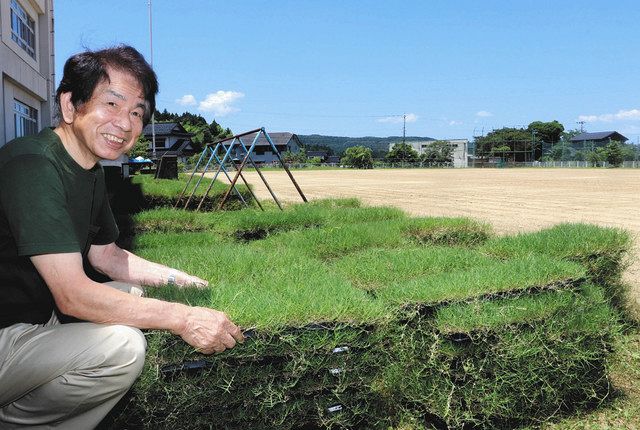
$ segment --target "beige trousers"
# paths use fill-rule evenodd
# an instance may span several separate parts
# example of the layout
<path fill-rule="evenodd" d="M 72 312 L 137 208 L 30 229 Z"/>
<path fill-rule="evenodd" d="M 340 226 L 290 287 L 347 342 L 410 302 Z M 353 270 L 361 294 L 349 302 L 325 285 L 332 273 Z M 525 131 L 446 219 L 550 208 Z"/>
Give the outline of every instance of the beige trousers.
<path fill-rule="evenodd" d="M 0 429 L 94 429 L 128 390 L 142 371 L 146 349 L 146 340 L 139 329 L 121 325 L 104 325 L 89 323 L 60 324 L 55 314 L 45 325 L 19 324 L 0 329 Z M 141 294 L 139 287 L 111 281 L 110 286 L 135 294 Z"/>

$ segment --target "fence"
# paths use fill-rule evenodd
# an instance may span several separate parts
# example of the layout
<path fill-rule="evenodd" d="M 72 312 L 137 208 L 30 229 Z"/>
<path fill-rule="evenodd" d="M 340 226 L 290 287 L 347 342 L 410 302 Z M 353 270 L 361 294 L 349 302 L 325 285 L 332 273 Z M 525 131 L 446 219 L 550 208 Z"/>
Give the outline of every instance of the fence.
<path fill-rule="evenodd" d="M 484 163 L 469 161 L 468 168 L 552 168 L 608 168 L 611 166 L 606 161 L 597 166 L 587 161 L 574 161 L 520 162 Z M 431 164 L 423 163 L 390 163 L 374 162 L 373 169 L 387 169 L 400 168 L 404 169 L 423 168 L 453 168 L 452 164 L 442 163 L 435 163 Z M 292 163 L 287 166 L 291 169 L 343 168 L 349 167 L 336 163 Z M 640 160 L 634 161 L 624 161 L 621 168 L 640 168 Z M 195 166 L 186 164 L 186 166 L 181 166 L 182 172 L 192 171 Z M 260 167 L 270 169 L 278 169 L 282 167 L 270 164 L 264 164 Z M 233 170 L 233 168 L 230 164 L 228 169 Z"/>
<path fill-rule="evenodd" d="M 521 163 L 506 163 L 503 165 L 494 167 L 526 167 L 549 168 L 610 168 L 611 164 L 605 161 L 597 164 L 587 161 L 582 161 L 570 160 L 568 161 L 554 161 L 538 162 L 540 161 Z M 640 168 L 640 161 L 624 161 L 620 167 L 625 168 Z M 483 166 L 475 166 L 479 168 Z"/>

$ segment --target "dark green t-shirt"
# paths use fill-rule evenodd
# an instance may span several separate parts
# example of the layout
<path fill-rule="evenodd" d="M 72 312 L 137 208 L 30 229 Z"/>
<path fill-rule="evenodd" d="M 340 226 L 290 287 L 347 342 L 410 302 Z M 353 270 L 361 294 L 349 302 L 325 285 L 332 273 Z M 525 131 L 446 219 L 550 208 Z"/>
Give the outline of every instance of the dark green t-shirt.
<path fill-rule="evenodd" d="M 89 170 L 85 170 L 71 158 L 57 135 L 48 127 L 37 135 L 13 140 L 0 149 L 0 328 L 21 322 L 34 324 L 45 323 L 50 318 L 55 306 L 52 295 L 30 260 L 31 255 L 80 252 L 85 259 L 91 244 L 107 244 L 115 241 L 119 234 L 107 199 L 103 169 L 98 165 Z"/>

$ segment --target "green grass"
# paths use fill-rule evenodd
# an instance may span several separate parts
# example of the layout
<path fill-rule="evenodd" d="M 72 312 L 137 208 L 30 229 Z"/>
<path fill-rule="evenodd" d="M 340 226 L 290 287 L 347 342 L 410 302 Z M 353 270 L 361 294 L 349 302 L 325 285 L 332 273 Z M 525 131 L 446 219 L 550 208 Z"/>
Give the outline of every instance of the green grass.
<path fill-rule="evenodd" d="M 482 247 L 483 251 L 501 258 L 511 258 L 523 256 L 532 253 L 543 254 L 565 259 L 572 259 L 583 260 L 587 258 L 604 254 L 622 254 L 628 250 L 631 244 L 631 236 L 625 231 L 620 229 L 603 227 L 585 224 L 569 224 L 565 223 L 533 233 L 524 233 L 513 236 L 500 237 L 490 240 Z"/>
<path fill-rule="evenodd" d="M 526 428 L 530 430 L 538 429 L 549 430 L 603 430 L 636 429 L 640 427 L 640 332 L 636 326 L 624 334 L 615 338 L 612 356 L 608 360 L 609 371 L 613 385 L 612 391 L 608 397 L 597 409 L 584 411 L 572 416 L 566 416 L 556 420 L 551 420 L 540 426 Z"/>
<path fill-rule="evenodd" d="M 199 179 L 198 175 L 194 177 L 186 190 L 185 189 L 189 176 L 181 173 L 177 179 L 156 179 L 149 175 L 136 175 L 131 178 L 131 185 L 132 191 L 138 189 L 131 198 L 142 200 L 137 204 L 141 208 L 172 207 L 178 202 L 180 207 L 184 207 L 190 197 L 189 208 L 196 208 L 212 182 L 210 178 L 202 178 L 197 188 L 195 188 Z M 215 181 L 202 205 L 202 210 L 210 210 L 216 207 L 221 200 L 230 185 L 219 181 Z M 236 209 L 244 207 L 237 193 L 233 191 L 224 207 L 228 209 Z M 250 207 L 254 204 L 246 186 L 238 184 L 236 188 Z M 185 190 L 183 197 L 177 202 L 183 190 Z"/>
<path fill-rule="evenodd" d="M 559 313 L 570 315 L 573 323 L 571 330 L 593 333 L 597 333 L 603 325 L 616 316 L 605 305 L 605 299 L 601 289 L 592 285 L 585 285 L 578 290 L 566 290 L 566 289 L 543 291 L 537 294 L 509 297 L 491 301 L 476 300 L 470 303 L 459 303 L 437 309 L 434 323 L 439 332 L 446 333 L 471 333 L 484 332 L 516 324 L 530 324 L 556 318 Z M 594 303 L 600 303 L 598 313 L 590 312 L 585 312 L 585 308 L 591 308 Z M 583 318 L 588 314 L 589 318 Z"/>
<path fill-rule="evenodd" d="M 477 222 L 467 218 L 451 218 L 434 217 L 430 218 L 414 218 L 405 229 L 406 233 L 420 243 L 425 244 L 434 244 L 446 246 L 454 246 L 459 245 L 472 246 L 484 243 L 492 234 L 490 226 L 486 224 Z"/>
<path fill-rule="evenodd" d="M 429 247 L 407 246 L 409 247 L 387 249 L 383 248 L 368 248 L 345 256 L 334 263 L 333 267 L 349 279 L 354 286 L 366 290 L 376 290 L 397 282 L 406 281 L 419 277 L 438 274 L 452 270 L 467 269 L 497 262 L 496 260 L 475 251 L 458 247 L 454 248 L 441 246 Z"/>
<path fill-rule="evenodd" d="M 587 275 L 591 281 L 603 285 L 612 304 L 619 309 L 626 313 L 626 307 L 625 303 L 628 295 L 628 286 L 622 283 L 621 278 L 622 273 L 628 264 L 627 256 L 632 244 L 632 240 L 629 233 L 621 229 L 600 227 L 592 225 L 576 224 L 561 224 L 535 233 L 527 233 L 514 236 L 497 238 L 488 241 L 479 249 L 490 255 L 500 258 L 519 258 L 532 254 L 542 254 L 580 263 L 586 268 Z"/>
<path fill-rule="evenodd" d="M 375 292 L 378 297 L 390 303 L 402 306 L 411 305 L 431 305 L 472 299 L 480 297 L 489 298 L 501 293 L 522 293 L 532 289 L 551 288 L 580 280 L 584 275 L 584 268 L 574 263 L 557 260 L 542 256 L 530 256 L 520 260 L 508 260 L 471 268 L 466 270 L 454 270 L 405 282 L 399 282 Z"/>
<path fill-rule="evenodd" d="M 209 280 L 210 289 L 147 288 L 148 296 L 224 310 L 242 328 L 255 330 L 253 338 L 222 354 L 204 357 L 176 337 L 158 330 L 148 334 L 149 350 L 146 368 L 128 400 L 113 415 L 110 428 L 201 428 L 213 425 L 230 429 L 363 428 L 374 429 L 427 428 L 431 424 L 447 424 L 453 427 L 513 428 L 549 422 L 602 404 L 611 392 L 606 366 L 615 340 L 620 337 L 618 314 L 610 305 L 611 287 L 619 277 L 628 243 L 624 232 L 576 224 L 514 237 L 494 238 L 487 225 L 463 218 L 411 218 L 395 208 L 363 207 L 356 199 L 346 199 L 287 206 L 283 212 L 270 205 L 265 212 L 253 209 L 204 213 L 160 209 L 135 215 L 135 253 Z M 205 367 L 192 374 L 164 377 L 164 366 L 202 359 Z M 343 405 L 342 412 L 329 412 L 328 406 Z"/>
<path fill-rule="evenodd" d="M 180 174 L 178 179 L 157 179 L 150 175 L 134 175 L 131 181 L 133 185 L 140 185 L 142 193 L 149 196 L 156 196 L 171 199 L 179 196 L 185 187 L 190 175 Z M 201 181 L 195 194 L 197 196 L 202 196 L 213 180 L 204 176 Z M 228 185 L 217 180 L 212 189 L 213 194 L 219 193 L 227 189 Z M 199 177 L 195 175 L 186 193 L 187 198 L 194 188 Z"/>
<path fill-rule="evenodd" d="M 244 234 L 249 237 L 252 232 L 256 235 L 265 235 L 291 230 L 323 226 L 331 226 L 348 224 L 367 221 L 377 221 L 406 218 L 405 214 L 396 208 L 380 207 L 361 208 L 353 205 L 355 203 L 348 200 L 346 202 L 324 201 L 316 202 L 304 205 L 293 205 L 285 211 L 281 211 L 274 209 L 263 211 L 256 209 L 251 209 L 234 212 L 199 212 L 161 208 L 136 214 L 134 218 L 137 230 L 141 232 L 148 231 L 170 231 L 174 232 L 193 231 L 211 231 L 240 236 Z"/>

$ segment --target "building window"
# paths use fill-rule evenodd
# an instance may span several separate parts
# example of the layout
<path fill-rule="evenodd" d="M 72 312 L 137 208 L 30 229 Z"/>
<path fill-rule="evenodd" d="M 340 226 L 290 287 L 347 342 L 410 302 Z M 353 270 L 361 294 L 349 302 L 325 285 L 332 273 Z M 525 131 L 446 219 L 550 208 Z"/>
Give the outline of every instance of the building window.
<path fill-rule="evenodd" d="M 38 131 L 38 110 L 14 99 L 14 109 L 15 129 L 16 137 L 26 136 L 36 134 Z"/>
<path fill-rule="evenodd" d="M 18 0 L 11 0 L 10 6 L 11 16 L 11 21 L 12 39 L 33 58 L 35 59 L 35 21 L 31 18 L 17 1 Z"/>

